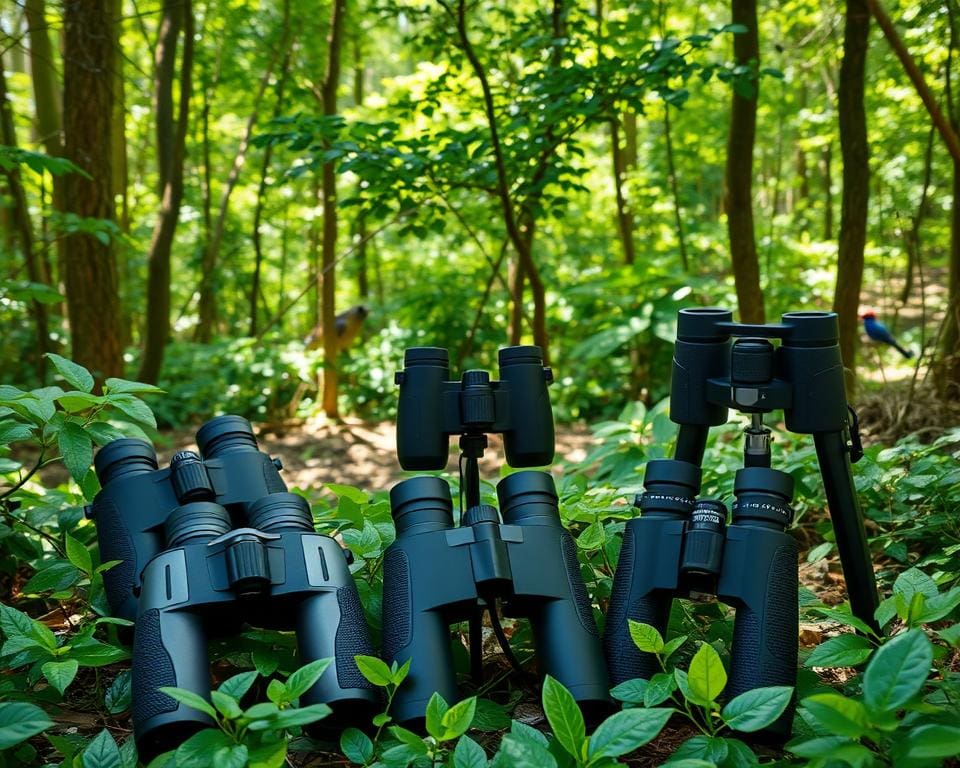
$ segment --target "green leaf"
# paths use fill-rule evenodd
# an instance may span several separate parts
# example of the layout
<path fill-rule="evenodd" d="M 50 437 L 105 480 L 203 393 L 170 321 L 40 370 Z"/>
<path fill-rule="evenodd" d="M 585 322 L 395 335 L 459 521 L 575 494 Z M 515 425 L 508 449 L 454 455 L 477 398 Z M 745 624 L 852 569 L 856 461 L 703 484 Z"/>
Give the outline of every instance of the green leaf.
<path fill-rule="evenodd" d="M 644 697 L 650 681 L 640 678 L 627 680 L 613 688 L 610 693 L 617 700 L 629 704 L 642 705 L 644 702 Z"/>
<path fill-rule="evenodd" d="M 344 485 L 333 483 L 325 483 L 324 487 L 339 497 L 347 498 L 356 503 L 361 505 L 366 504 L 369 500 L 368 494 L 364 491 L 352 486 Z"/>
<path fill-rule="evenodd" d="M 112 394 L 139 394 L 162 393 L 165 391 L 153 385 L 145 383 L 110 377 L 105 380 L 105 393 L 108 392 Z"/>
<path fill-rule="evenodd" d="M 867 659 L 873 651 L 874 647 L 867 639 L 859 635 L 851 634 L 844 634 L 830 639 L 816 647 L 805 662 L 804 666 L 828 668 L 857 666 Z"/>
<path fill-rule="evenodd" d="M 191 691 L 175 687 L 161 687 L 156 690 L 158 690 L 178 702 L 208 715 L 212 718 L 216 719 L 216 712 L 213 705 L 201 696 Z"/>
<path fill-rule="evenodd" d="M 589 740 L 588 757 L 592 760 L 606 757 L 613 758 L 629 753 L 647 743 L 657 736 L 674 713 L 674 709 L 660 708 L 654 709 L 634 708 L 616 713 L 601 723 Z"/>
<path fill-rule="evenodd" d="M 506 766 L 510 768 L 557 768 L 557 760 L 548 750 L 545 745 L 518 737 L 512 733 L 502 740 L 497 760 L 494 764 Z M 498 762 L 501 754 L 504 762 Z"/>
<path fill-rule="evenodd" d="M 126 649 L 108 644 L 95 640 L 87 640 L 83 644 L 71 647 L 68 653 L 68 657 L 77 660 L 83 667 L 98 667 L 105 666 L 128 659 L 130 655 Z"/>
<path fill-rule="evenodd" d="M 745 743 L 737 739 L 731 738 L 725 738 L 728 749 L 728 755 L 723 765 L 723 768 L 751 768 L 760 764 L 756 755 L 750 747 Z"/>
<path fill-rule="evenodd" d="M 931 577 L 914 567 L 906 570 L 897 577 L 893 586 L 893 594 L 903 596 L 908 603 L 917 592 L 925 597 L 934 597 L 939 593 L 936 584 Z"/>
<path fill-rule="evenodd" d="M 235 744 L 228 747 L 222 747 L 215 752 L 212 759 L 212 768 L 246 768 L 248 757 L 248 747 L 244 744 Z"/>
<path fill-rule="evenodd" d="M 407 659 L 402 665 L 398 665 L 396 661 L 393 662 L 391 666 L 391 681 L 393 685 L 398 686 L 405 680 L 409 673 L 412 659 Z"/>
<path fill-rule="evenodd" d="M 59 560 L 51 563 L 34 574 L 22 588 L 22 592 L 27 595 L 35 595 L 60 592 L 67 590 L 79 581 L 82 575 L 80 571 L 72 564 L 65 561 Z"/>
<path fill-rule="evenodd" d="M 75 659 L 69 659 L 61 662 L 52 661 L 44 663 L 41 668 L 42 674 L 50 683 L 62 696 L 67 688 L 76 676 L 80 664 Z"/>
<path fill-rule="evenodd" d="M 94 385 L 94 381 L 93 377 L 86 368 L 72 361 L 54 353 L 46 353 L 46 357 L 50 359 L 60 376 L 74 388 L 83 392 L 91 392 Z"/>
<path fill-rule="evenodd" d="M 930 623 L 942 619 L 951 614 L 960 603 L 960 587 L 955 587 L 946 592 L 926 599 L 923 608 L 917 612 L 916 621 L 920 623 Z"/>
<path fill-rule="evenodd" d="M 372 656 L 360 655 L 356 655 L 355 660 L 359 670 L 368 681 L 375 685 L 383 687 L 390 685 L 392 681 L 392 674 L 390 669 L 385 662 L 378 658 Z"/>
<path fill-rule="evenodd" d="M 670 697 L 677 688 L 677 682 L 673 673 L 667 672 L 662 672 L 656 674 L 651 678 L 644 694 L 644 706 L 649 707 L 656 706 L 665 701 Z"/>
<path fill-rule="evenodd" d="M 0 751 L 20 743 L 53 726 L 53 723 L 42 709 L 32 704 L 21 702 L 0 702 Z"/>
<path fill-rule="evenodd" d="M 243 715 L 247 720 L 267 719 L 271 718 L 280 711 L 277 705 L 272 702 L 260 702 L 253 705 L 246 710 Z"/>
<path fill-rule="evenodd" d="M 823 693 L 805 698 L 802 703 L 803 707 L 827 730 L 837 735 L 858 738 L 865 734 L 869 727 L 868 715 L 864 706 L 860 701 L 848 698 L 836 693 Z"/>
<path fill-rule="evenodd" d="M 661 653 L 664 660 L 666 660 L 684 644 L 688 638 L 688 635 L 681 635 L 670 640 L 665 643 Z"/>
<path fill-rule="evenodd" d="M 121 758 L 119 749 L 113 737 L 107 730 L 103 729 L 91 742 L 83 752 L 82 761 L 83 768 L 121 768 Z"/>
<path fill-rule="evenodd" d="M 235 698 L 219 690 L 211 691 L 211 700 L 216 710 L 222 714 L 226 719 L 237 719 L 244 713 Z"/>
<path fill-rule="evenodd" d="M 425 725 L 427 733 L 434 738 L 440 740 L 444 731 L 442 721 L 442 717 L 450 707 L 438 692 L 434 692 L 428 702 L 425 712 Z"/>
<path fill-rule="evenodd" d="M 727 680 L 727 676 L 718 653 L 709 643 L 703 643 L 691 661 L 688 673 L 688 682 L 696 703 L 707 705 L 716 700 L 725 687 Z"/>
<path fill-rule="evenodd" d="M 74 480 L 79 484 L 83 479 L 93 460 L 93 448 L 91 438 L 78 423 L 68 420 L 63 425 L 58 434 L 58 446 L 64 463 Z"/>
<path fill-rule="evenodd" d="M 955 648 L 960 647 L 960 623 L 956 623 L 946 628 L 937 631 L 937 634 L 950 645 Z"/>
<path fill-rule="evenodd" d="M 67 558 L 74 566 L 85 574 L 89 576 L 93 574 L 92 558 L 90 553 L 86 546 L 76 539 L 68 534 L 65 537 Z"/>
<path fill-rule="evenodd" d="M 269 682 L 267 688 L 267 696 L 269 700 L 275 704 L 287 704 L 291 699 L 287 697 L 286 686 L 282 681 L 274 679 Z"/>
<path fill-rule="evenodd" d="M 468 730 L 473 720 L 476 708 L 476 696 L 462 700 L 451 706 L 442 716 L 441 721 L 444 729 L 443 740 L 449 740 L 459 737 Z"/>
<path fill-rule="evenodd" d="M 275 672 L 279 665 L 279 659 L 277 654 L 273 650 L 260 649 L 256 649 L 251 652 L 251 661 L 260 675 L 264 677 L 268 677 Z"/>
<path fill-rule="evenodd" d="M 400 726 L 392 726 L 388 729 L 392 735 L 414 755 L 426 755 L 429 750 L 427 743 L 417 734 Z"/>
<path fill-rule="evenodd" d="M 920 691 L 927 679 L 933 658 L 932 645 L 922 630 L 914 629 L 893 638 L 875 652 L 864 674 L 863 681 L 864 703 L 874 712 L 891 712 L 904 705 Z"/>
<path fill-rule="evenodd" d="M 212 765 L 212 756 L 217 750 L 230 747 L 234 744 L 227 735 L 220 730 L 211 728 L 199 731 L 178 747 L 175 752 L 176 768 L 207 768 Z M 159 689 L 165 692 L 180 689 Z"/>
<path fill-rule="evenodd" d="M 644 652 L 657 653 L 661 652 L 665 646 L 663 638 L 658 630 L 651 625 L 629 619 L 628 621 L 629 631 L 631 638 L 638 649 Z"/>
<path fill-rule="evenodd" d="M 286 763 L 286 758 L 288 741 L 284 738 L 276 741 L 264 743 L 258 746 L 249 749 L 248 760 L 248 768 L 280 768 Z"/>
<path fill-rule="evenodd" d="M 576 759 L 579 759 L 585 739 L 585 725 L 583 715 L 571 693 L 552 676 L 546 675 L 543 686 L 542 701 L 545 714 L 556 738 L 566 751 Z"/>
<path fill-rule="evenodd" d="M 291 674 L 286 681 L 286 696 L 291 700 L 298 698 L 308 691 L 320 678 L 332 662 L 333 658 L 325 658 L 316 660 L 305 665 Z"/>
<path fill-rule="evenodd" d="M 249 726 L 251 730 L 260 730 L 298 727 L 316 722 L 328 716 L 332 710 L 327 704 L 313 704 L 305 707 L 283 709 L 278 711 L 270 720 L 258 720 Z"/>
<path fill-rule="evenodd" d="M 845 737 L 823 737 L 789 745 L 789 751 L 796 755 L 801 757 L 834 761 L 841 761 L 854 766 L 865 766 L 874 765 L 874 755 L 869 749 Z"/>
<path fill-rule="evenodd" d="M 467 736 L 463 736 L 458 742 L 453 754 L 453 760 L 454 768 L 486 768 L 488 762 L 486 754 L 483 748 L 475 741 Z"/>
<path fill-rule="evenodd" d="M 370 738 L 357 728 L 351 727 L 343 731 L 340 738 L 340 750 L 352 762 L 362 765 L 368 764 L 374 758 L 374 745 Z"/>
<path fill-rule="evenodd" d="M 98 406 L 103 402 L 103 398 L 92 394 L 79 392 L 67 392 L 55 398 L 64 410 L 70 413 L 77 413 Z"/>
<path fill-rule="evenodd" d="M 739 695 L 726 704 L 722 711 L 722 718 L 730 728 L 743 732 L 753 732 L 768 726 L 783 714 L 790 702 L 794 689 L 789 686 L 775 686 L 754 689 Z"/>
<path fill-rule="evenodd" d="M 106 397 L 111 406 L 115 407 L 134 422 L 145 424 L 150 427 L 156 428 L 156 421 L 152 411 L 147 404 L 132 395 L 123 394 L 118 396 L 113 394 Z"/>
<path fill-rule="evenodd" d="M 817 607 L 812 609 L 817 613 L 829 619 L 850 627 L 866 635 L 876 636 L 876 632 L 866 623 L 852 614 L 848 606 L 845 605 L 841 608 L 835 608 Z"/>
<path fill-rule="evenodd" d="M 908 758 L 919 760 L 933 760 L 951 757 L 960 754 L 960 728 L 941 724 L 931 724 L 914 727 L 907 732 L 902 753 Z"/>
<path fill-rule="evenodd" d="M 257 671 L 248 671 L 231 677 L 224 681 L 218 688 L 219 691 L 231 697 L 239 702 L 246 694 L 255 681 L 258 676 Z"/>
<path fill-rule="evenodd" d="M 44 624 L 9 606 L 0 603 L 0 630 L 11 640 L 20 638 L 31 640 L 35 644 L 52 651 L 57 648 L 57 639 L 53 632 Z"/>
<path fill-rule="evenodd" d="M 729 753 L 729 749 L 726 739 L 702 735 L 692 737 L 679 746 L 671 756 L 670 764 L 677 760 L 704 760 L 711 764 L 719 765 L 727 759 Z"/>
<path fill-rule="evenodd" d="M 131 699 L 131 675 L 130 670 L 123 670 L 112 682 L 105 695 L 104 702 L 107 711 L 112 714 L 118 714 L 124 712 L 130 707 Z"/>

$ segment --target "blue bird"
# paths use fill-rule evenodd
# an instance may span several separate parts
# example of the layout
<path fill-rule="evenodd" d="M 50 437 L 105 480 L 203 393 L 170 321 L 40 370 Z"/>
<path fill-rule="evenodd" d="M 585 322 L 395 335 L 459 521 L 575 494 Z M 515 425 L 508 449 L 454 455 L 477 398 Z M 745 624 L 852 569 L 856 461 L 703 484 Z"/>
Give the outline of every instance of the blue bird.
<path fill-rule="evenodd" d="M 893 346 L 906 358 L 913 358 L 913 353 L 899 344 L 889 330 L 884 324 L 877 320 L 874 312 L 866 312 L 862 317 L 864 324 L 864 328 L 869 338 L 875 341 Z"/>

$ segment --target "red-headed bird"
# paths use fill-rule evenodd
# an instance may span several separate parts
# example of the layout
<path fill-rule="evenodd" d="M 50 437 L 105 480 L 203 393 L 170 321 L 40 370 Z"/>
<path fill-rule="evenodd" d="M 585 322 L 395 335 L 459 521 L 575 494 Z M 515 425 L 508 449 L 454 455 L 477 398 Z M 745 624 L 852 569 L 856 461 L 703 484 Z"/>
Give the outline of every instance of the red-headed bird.
<path fill-rule="evenodd" d="M 912 358 L 913 353 L 899 344 L 886 326 L 876 319 L 875 313 L 871 311 L 863 314 L 864 328 L 869 338 L 875 341 L 893 346 L 906 358 Z"/>

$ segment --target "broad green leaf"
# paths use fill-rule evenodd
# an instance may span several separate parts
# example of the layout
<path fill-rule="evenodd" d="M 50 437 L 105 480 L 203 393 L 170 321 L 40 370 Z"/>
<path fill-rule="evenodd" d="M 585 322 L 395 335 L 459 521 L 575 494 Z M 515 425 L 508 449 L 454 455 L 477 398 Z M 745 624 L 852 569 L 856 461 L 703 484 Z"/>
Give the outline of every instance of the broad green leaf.
<path fill-rule="evenodd" d="M 370 500 L 368 494 L 364 491 L 355 487 L 333 483 L 325 483 L 324 488 L 330 491 L 339 497 L 347 498 L 356 503 L 361 505 L 365 504 Z"/>
<path fill-rule="evenodd" d="M 428 746 L 420 736 L 413 732 L 400 726 L 392 726 L 388 729 L 392 735 L 405 746 L 406 746 L 411 753 L 417 755 L 426 755 L 429 750 Z"/>
<path fill-rule="evenodd" d="M 174 687 L 161 687 L 156 690 L 158 690 L 178 702 L 208 715 L 212 718 L 216 719 L 216 712 L 213 705 L 201 696 L 191 691 Z"/>
<path fill-rule="evenodd" d="M 917 612 L 916 621 L 923 623 L 930 623 L 944 618 L 951 614 L 960 603 L 960 587 L 955 587 L 946 592 L 926 599 L 922 609 Z"/>
<path fill-rule="evenodd" d="M 724 689 L 727 681 L 727 676 L 721 660 L 716 650 L 709 643 L 703 643 L 691 661 L 688 673 L 688 682 L 695 702 L 704 705 L 714 701 Z"/>
<path fill-rule="evenodd" d="M 89 576 L 93 573 L 92 559 L 89 551 L 86 546 L 76 539 L 66 533 L 65 538 L 67 558 L 73 565 L 85 574 Z"/>
<path fill-rule="evenodd" d="M 73 659 L 60 662 L 54 661 L 47 662 L 42 665 L 41 670 L 43 675 L 58 692 L 62 695 L 75 677 L 79 667 L 79 663 Z"/>
<path fill-rule="evenodd" d="M 246 709 L 243 715 L 246 719 L 253 720 L 258 719 L 271 718 L 280 711 L 278 706 L 272 702 L 259 702 Z"/>
<path fill-rule="evenodd" d="M 874 755 L 868 748 L 844 737 L 821 737 L 789 746 L 789 751 L 801 757 L 834 761 L 840 761 L 855 766 L 874 766 Z"/>
<path fill-rule="evenodd" d="M 488 762 L 486 754 L 483 748 L 475 741 L 468 736 L 464 736 L 459 739 L 453 754 L 453 760 L 454 768 L 486 768 Z"/>
<path fill-rule="evenodd" d="M 42 709 L 32 704 L 21 702 L 0 702 L 0 751 L 20 743 L 53 726 L 53 723 Z"/>
<path fill-rule="evenodd" d="M 227 735 L 220 730 L 211 728 L 199 731 L 178 747 L 175 752 L 176 768 L 209 768 L 212 763 L 212 757 L 219 749 L 232 747 L 233 743 Z"/>
<path fill-rule="evenodd" d="M 590 738 L 588 748 L 588 757 L 592 760 L 604 757 L 615 758 L 633 751 L 647 743 L 658 735 L 674 712 L 674 709 L 656 709 L 634 708 L 616 713 L 605 720 L 596 730 Z"/>
<path fill-rule="evenodd" d="M 277 653 L 271 650 L 266 650 L 256 649 L 251 652 L 251 661 L 260 675 L 264 677 L 268 677 L 274 673 L 279 665 L 279 659 Z"/>
<path fill-rule="evenodd" d="M 661 652 L 664 648 L 665 644 L 663 638 L 658 630 L 651 625 L 629 619 L 628 622 L 629 631 L 631 638 L 638 649 L 644 652 L 655 653 Z"/>
<path fill-rule="evenodd" d="M 427 733 L 436 739 L 440 740 L 444 731 L 442 722 L 442 718 L 449 708 L 448 704 L 438 692 L 434 692 L 428 702 L 425 712 L 425 724 Z"/>
<path fill-rule="evenodd" d="M 393 685 L 398 686 L 405 680 L 409 673 L 412 659 L 407 659 L 403 664 L 399 665 L 394 661 L 391 666 L 391 681 Z"/>
<path fill-rule="evenodd" d="M 852 614 L 848 606 L 845 605 L 840 608 L 835 608 L 817 607 L 812 609 L 817 613 L 829 619 L 850 627 L 864 634 L 876 636 L 874 630 L 866 623 Z"/>
<path fill-rule="evenodd" d="M 443 714 L 441 719 L 444 730 L 444 740 L 449 740 L 459 737 L 468 730 L 473 720 L 476 708 L 476 696 L 462 700 L 453 705 Z"/>
<path fill-rule="evenodd" d="M 156 429 L 156 420 L 152 411 L 148 405 L 134 396 L 125 394 L 113 394 L 107 396 L 107 400 L 110 404 L 136 423 L 140 423 Z"/>
<path fill-rule="evenodd" d="M 286 686 L 282 681 L 274 679 L 269 681 L 267 688 L 267 696 L 270 701 L 275 704 L 286 704 L 292 699 L 287 696 Z"/>
<path fill-rule="evenodd" d="M 930 760 L 948 758 L 960 754 L 960 727 L 941 724 L 929 724 L 914 727 L 907 732 L 904 743 L 903 753 L 907 758 L 919 760 Z"/>
<path fill-rule="evenodd" d="M 246 768 L 248 757 L 248 747 L 244 744 L 233 744 L 235 745 L 222 747 L 214 752 L 211 764 L 212 768 Z"/>
<path fill-rule="evenodd" d="M 689 635 L 681 635 L 670 640 L 665 643 L 661 653 L 664 660 L 667 659 L 687 641 Z"/>
<path fill-rule="evenodd" d="M 385 662 L 378 658 L 372 656 L 356 655 L 355 660 L 359 670 L 368 681 L 375 685 L 383 687 L 391 684 L 392 680 L 392 674 L 390 669 Z"/>
<path fill-rule="evenodd" d="M 538 743 L 520 738 L 511 733 L 502 740 L 497 759 L 493 764 L 511 768 L 557 768 L 557 760 L 549 751 L 546 746 Z M 499 759 L 501 754 L 503 759 Z"/>
<path fill-rule="evenodd" d="M 728 749 L 728 755 L 726 760 L 723 765 L 723 768 L 751 768 L 760 764 L 757 756 L 747 744 L 737 739 L 731 738 L 725 738 Z"/>
<path fill-rule="evenodd" d="M 131 697 L 131 675 L 130 670 L 123 670 L 112 682 L 105 695 L 104 704 L 108 712 L 112 714 L 118 714 L 126 710 L 130 707 Z"/>
<path fill-rule="evenodd" d="M 909 568 L 901 573 L 896 579 L 893 586 L 893 594 L 902 595 L 907 602 L 911 600 L 914 594 L 920 593 L 925 597 L 934 597 L 939 593 L 936 584 L 932 578 L 917 568 Z"/>
<path fill-rule="evenodd" d="M 64 463 L 74 480 L 78 483 L 82 481 L 93 460 L 93 450 L 91 438 L 80 425 L 72 421 L 66 421 L 58 433 L 58 446 Z"/>
<path fill-rule="evenodd" d="M 0 629 L 8 639 L 25 638 L 31 639 L 38 645 L 52 651 L 57 648 L 57 639 L 53 632 L 44 624 L 31 618 L 22 612 L 4 604 L 0 603 Z"/>
<path fill-rule="evenodd" d="M 81 645 L 72 646 L 69 650 L 68 657 L 77 660 L 81 666 L 90 667 L 97 667 L 106 666 L 129 658 L 130 654 L 126 649 L 94 640 L 87 640 Z"/>
<path fill-rule="evenodd" d="M 676 760 L 703 760 L 713 764 L 719 765 L 727 759 L 729 751 L 726 739 L 702 735 L 692 737 L 679 746 L 671 756 L 671 764 Z"/>
<path fill-rule="evenodd" d="M 860 701 L 848 698 L 836 693 L 822 693 L 805 698 L 802 703 L 803 707 L 808 710 L 825 729 L 835 734 L 852 738 L 858 738 L 865 734 L 869 727 L 869 721 L 866 709 Z"/>
<path fill-rule="evenodd" d="M 76 413 L 99 406 L 103 401 L 102 397 L 87 393 L 79 392 L 67 392 L 55 398 L 64 410 L 70 413 Z"/>
<path fill-rule="evenodd" d="M 86 368 L 72 361 L 54 353 L 46 353 L 46 357 L 50 359 L 57 371 L 64 380 L 77 390 L 88 393 L 92 391 L 94 385 L 94 381 L 93 377 Z"/>
<path fill-rule="evenodd" d="M 955 648 L 960 647 L 960 623 L 956 623 L 944 629 L 938 630 L 937 633 L 942 639 Z"/>
<path fill-rule="evenodd" d="M 933 658 L 933 647 L 922 630 L 914 629 L 893 638 L 878 649 L 874 654 L 864 674 L 863 681 L 864 704 L 873 711 L 886 712 L 896 710 L 915 696 L 923 686 L 928 676 Z"/>
<path fill-rule="evenodd" d="M 673 693 L 677 688 L 677 682 L 673 673 L 667 672 L 662 672 L 654 675 L 650 680 L 644 693 L 644 706 L 649 707 L 657 706 L 671 697 Z"/>
<path fill-rule="evenodd" d="M 805 662 L 805 666 L 826 668 L 855 666 L 865 661 L 873 651 L 874 647 L 867 639 L 862 636 L 848 633 L 829 639 L 815 648 Z"/>
<path fill-rule="evenodd" d="M 233 676 L 224 681 L 218 688 L 219 691 L 233 698 L 239 702 L 246 694 L 255 681 L 258 675 L 257 671 L 248 671 Z"/>
<path fill-rule="evenodd" d="M 248 768 L 280 768 L 286 763 L 287 745 L 288 743 L 286 739 L 280 739 L 274 742 L 267 742 L 255 747 L 250 747 L 248 755 Z"/>
<path fill-rule="evenodd" d="M 789 705 L 794 689 L 789 686 L 777 686 L 754 689 L 739 695 L 726 704 L 722 711 L 722 719 L 732 729 L 743 732 L 754 732 L 769 725 L 779 718 Z"/>
<path fill-rule="evenodd" d="M 611 691 L 611 695 L 617 700 L 629 704 L 642 705 L 644 702 L 644 696 L 650 681 L 640 678 L 624 681 L 624 682 L 614 687 Z"/>
<path fill-rule="evenodd" d="M 316 683 L 333 661 L 333 658 L 324 658 L 308 663 L 291 674 L 286 681 L 286 694 L 289 701 L 301 696 L 305 693 Z"/>
<path fill-rule="evenodd" d="M 352 762 L 362 765 L 369 763 L 374 758 L 374 745 L 370 738 L 357 728 L 351 727 L 342 731 L 340 739 L 340 750 Z"/>
<path fill-rule="evenodd" d="M 110 377 L 105 380 L 105 391 L 114 394 L 139 394 L 162 393 L 165 391 L 151 384 Z"/>
<path fill-rule="evenodd" d="M 121 768 L 121 758 L 119 749 L 113 737 L 107 730 L 103 729 L 90 743 L 83 752 L 82 760 L 83 768 Z"/>
<path fill-rule="evenodd" d="M 268 728 L 289 728 L 307 725 L 319 721 L 331 713 L 331 708 L 325 704 L 314 704 L 304 707 L 281 709 L 270 720 L 259 720 L 249 726 L 251 730 L 262 730 Z"/>
<path fill-rule="evenodd" d="M 544 711 L 555 737 L 567 752 L 575 758 L 579 758 L 585 738 L 585 725 L 582 713 L 571 693 L 552 676 L 546 675 L 543 686 L 542 700 Z"/>
<path fill-rule="evenodd" d="M 237 719 L 244 713 L 235 698 L 219 690 L 211 691 L 211 700 L 216 710 L 228 719 Z"/>
<path fill-rule="evenodd" d="M 47 565 L 41 570 L 37 571 L 22 588 L 22 592 L 27 595 L 34 595 L 63 592 L 71 587 L 79 581 L 82 575 L 80 571 L 71 563 L 61 560 L 57 560 Z"/>

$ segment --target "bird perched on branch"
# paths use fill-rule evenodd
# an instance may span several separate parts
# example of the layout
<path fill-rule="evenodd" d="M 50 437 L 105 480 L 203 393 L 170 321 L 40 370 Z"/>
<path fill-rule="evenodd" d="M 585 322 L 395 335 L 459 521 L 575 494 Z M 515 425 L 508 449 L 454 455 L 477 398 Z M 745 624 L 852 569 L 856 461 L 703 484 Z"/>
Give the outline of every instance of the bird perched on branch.
<path fill-rule="evenodd" d="M 863 314 L 864 328 L 868 337 L 872 340 L 895 347 L 904 357 L 908 359 L 913 357 L 913 353 L 899 344 L 887 327 L 882 323 L 876 319 L 875 313 L 871 311 Z"/>

